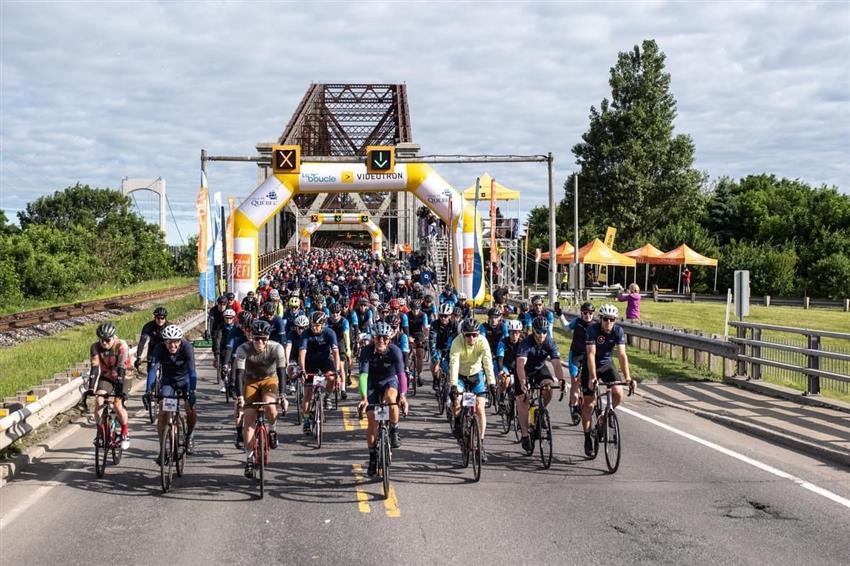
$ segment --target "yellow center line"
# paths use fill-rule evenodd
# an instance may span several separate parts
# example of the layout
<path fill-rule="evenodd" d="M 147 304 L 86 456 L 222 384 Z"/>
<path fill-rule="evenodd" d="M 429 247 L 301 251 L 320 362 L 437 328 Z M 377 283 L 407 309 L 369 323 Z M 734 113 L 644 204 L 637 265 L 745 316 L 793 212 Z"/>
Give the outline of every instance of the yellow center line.
<path fill-rule="evenodd" d="M 343 424 L 345 431 L 352 431 L 356 429 L 349 419 L 349 415 L 350 407 L 346 406 L 341 407 Z"/>
<path fill-rule="evenodd" d="M 385 512 L 387 516 L 392 518 L 396 518 L 400 517 L 400 510 L 398 506 L 398 501 L 395 492 L 394 487 L 390 485 L 388 497 L 384 500 Z"/>
<path fill-rule="evenodd" d="M 356 494 L 358 502 L 358 508 L 361 513 L 371 513 L 371 508 L 369 502 L 368 503 L 369 497 L 360 487 L 356 487 Z M 352 464 L 353 469 L 356 481 L 360 484 L 363 480 L 362 469 L 362 464 Z"/>

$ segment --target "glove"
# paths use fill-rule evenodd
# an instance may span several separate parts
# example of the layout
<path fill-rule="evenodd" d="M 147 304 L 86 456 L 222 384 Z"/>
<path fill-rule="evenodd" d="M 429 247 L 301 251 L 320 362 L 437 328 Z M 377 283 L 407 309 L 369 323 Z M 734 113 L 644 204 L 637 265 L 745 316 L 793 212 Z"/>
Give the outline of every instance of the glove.
<path fill-rule="evenodd" d="M 194 406 L 196 402 L 196 393 L 194 390 L 190 391 L 189 391 L 187 396 L 188 402 L 190 406 Z"/>
<path fill-rule="evenodd" d="M 491 399 L 491 400 L 495 401 L 497 399 L 496 388 L 494 384 L 490 384 L 488 388 Z"/>
<path fill-rule="evenodd" d="M 459 392 L 457 386 L 452 386 L 451 388 L 450 395 L 453 401 L 457 399 Z"/>
<path fill-rule="evenodd" d="M 134 365 L 134 368 L 138 371 L 140 367 L 142 362 L 141 358 L 136 358 L 136 359 L 133 365 Z"/>
<path fill-rule="evenodd" d="M 203 335 L 203 339 L 208 341 L 209 339 L 210 341 L 210 335 L 209 330 L 205 330 Z"/>
<path fill-rule="evenodd" d="M 554 303 L 554 307 L 553 309 L 555 314 L 559 317 L 561 316 L 562 312 L 562 311 L 559 300 Z"/>

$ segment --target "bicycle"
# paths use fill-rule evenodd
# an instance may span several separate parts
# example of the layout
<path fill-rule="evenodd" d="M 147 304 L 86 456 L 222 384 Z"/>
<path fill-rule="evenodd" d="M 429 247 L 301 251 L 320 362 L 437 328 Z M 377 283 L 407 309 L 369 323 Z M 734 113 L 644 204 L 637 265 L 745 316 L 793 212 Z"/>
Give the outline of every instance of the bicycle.
<path fill-rule="evenodd" d="M 472 460 L 474 482 L 480 481 L 483 448 L 479 428 L 477 416 L 478 411 L 477 404 L 477 393 L 465 392 L 462 394 L 461 423 L 462 437 L 460 441 L 462 456 L 462 466 L 466 468 Z"/>
<path fill-rule="evenodd" d="M 297 364 L 290 363 L 287 373 L 288 379 L 294 390 L 295 403 L 297 408 L 295 414 L 296 420 L 296 424 L 301 424 L 304 415 L 302 407 L 304 396 L 304 376 Z"/>
<path fill-rule="evenodd" d="M 311 430 L 316 438 L 317 448 L 321 448 L 323 440 L 323 432 L 325 419 L 324 408 L 324 401 L 327 394 L 325 390 L 325 386 L 327 375 L 319 373 L 314 374 L 305 374 L 307 379 L 312 377 L 313 394 L 308 411 L 311 419 Z M 328 372 L 329 375 L 334 372 Z"/>
<path fill-rule="evenodd" d="M 164 494 L 168 492 L 172 485 L 174 473 L 180 478 L 184 472 L 186 452 L 186 425 L 184 416 L 180 411 L 180 399 L 187 399 L 184 393 L 180 392 L 175 396 L 161 396 L 157 398 L 157 404 L 162 401 L 162 412 L 169 414 L 167 423 L 161 437 L 159 457 L 161 486 Z"/>
<path fill-rule="evenodd" d="M 97 478 L 104 477 L 108 456 L 111 451 L 113 465 L 119 465 L 123 454 L 122 440 L 120 438 L 121 427 L 112 404 L 116 401 L 121 402 L 124 397 L 113 394 L 103 394 L 88 391 L 84 393 L 83 402 L 88 396 L 100 397 L 105 401 L 96 421 L 96 434 L 94 442 L 95 450 L 95 468 Z"/>
<path fill-rule="evenodd" d="M 373 405 L 367 405 L 366 412 L 374 409 L 375 419 L 378 425 L 377 438 L 377 448 L 378 466 L 382 479 L 384 500 L 388 498 L 390 485 L 390 476 L 389 469 L 392 459 L 392 449 L 389 436 L 389 407 L 398 405 L 398 403 L 381 403 Z M 362 414 L 358 415 L 362 418 Z"/>
<path fill-rule="evenodd" d="M 509 385 L 504 393 L 501 401 L 497 403 L 497 413 L 500 417 L 500 423 L 503 434 L 508 434 L 512 428 L 516 429 L 518 425 L 518 419 L 516 419 L 515 394 L 513 385 Z"/>
<path fill-rule="evenodd" d="M 618 419 L 613 405 L 612 394 L 612 387 L 619 385 L 627 385 L 624 381 L 604 382 L 597 380 L 594 396 L 596 400 L 594 408 L 594 418 L 591 431 L 591 435 L 593 439 L 593 456 L 589 459 L 595 459 L 598 454 L 599 444 L 603 444 L 608 471 L 612 474 L 616 472 L 620 464 L 622 444 Z M 605 408 L 601 408 L 601 400 L 599 390 L 600 385 L 604 385 L 606 389 L 605 394 Z M 628 396 L 632 396 L 633 388 L 629 385 Z"/>
<path fill-rule="evenodd" d="M 221 373 L 221 382 L 223 382 L 225 395 L 225 402 L 229 404 L 231 400 L 236 398 L 233 381 L 231 374 L 231 369 L 230 365 L 226 363 L 223 363 L 218 366 Z"/>
<path fill-rule="evenodd" d="M 159 412 L 159 404 L 147 401 L 147 407 L 149 420 L 150 424 L 154 424 L 156 422 Z M 156 369 L 156 376 L 151 397 L 153 399 L 158 397 L 161 381 L 161 366 Z"/>
<path fill-rule="evenodd" d="M 269 434 L 266 421 L 265 411 L 264 406 L 280 404 L 279 400 L 266 402 L 253 402 L 251 405 L 257 409 L 257 416 L 253 446 L 254 478 L 259 480 L 259 491 L 261 500 L 264 496 L 264 476 L 265 468 L 269 462 Z"/>
<path fill-rule="evenodd" d="M 539 445 L 540 456 L 544 469 L 550 469 L 553 456 L 553 437 L 550 417 L 543 398 L 543 392 L 553 389 L 551 385 L 529 386 L 529 411 L 528 424 L 530 448 L 529 455 L 534 452 L 535 444 Z M 559 402 L 563 400 L 565 393 L 565 388 L 562 382 L 560 388 L 561 392 Z"/>

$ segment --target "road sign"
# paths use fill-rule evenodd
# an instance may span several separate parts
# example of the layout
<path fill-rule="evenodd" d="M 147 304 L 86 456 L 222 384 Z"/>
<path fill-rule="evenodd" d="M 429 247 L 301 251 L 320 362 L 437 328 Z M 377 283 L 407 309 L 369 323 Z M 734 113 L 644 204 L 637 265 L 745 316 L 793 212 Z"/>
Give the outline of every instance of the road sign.
<path fill-rule="evenodd" d="M 300 169 L 300 145 L 276 145 L 272 147 L 272 165 L 274 174 L 282 173 L 286 174 L 299 173 Z"/>
<path fill-rule="evenodd" d="M 750 272 L 745 270 L 738 270 L 734 272 L 734 303 L 735 315 L 740 319 L 749 315 L 750 299 L 750 283 L 749 279 Z"/>
<path fill-rule="evenodd" d="M 393 172 L 395 163 L 395 148 L 392 146 L 368 146 L 366 154 L 367 156 L 367 173 L 372 174 L 384 174 Z"/>

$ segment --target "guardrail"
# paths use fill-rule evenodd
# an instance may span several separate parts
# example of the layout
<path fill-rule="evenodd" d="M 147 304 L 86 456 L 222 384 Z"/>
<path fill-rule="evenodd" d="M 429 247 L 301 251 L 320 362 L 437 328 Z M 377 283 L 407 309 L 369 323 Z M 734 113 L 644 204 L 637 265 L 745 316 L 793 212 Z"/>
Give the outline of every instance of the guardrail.
<path fill-rule="evenodd" d="M 283 259 L 286 254 L 287 250 L 286 248 L 281 248 L 270 252 L 260 255 L 258 259 L 259 265 L 259 271 L 262 276 L 267 271 L 274 267 L 276 263 Z"/>
<path fill-rule="evenodd" d="M 88 375 L 87 370 L 81 369 L 81 364 L 73 370 L 64 373 L 62 377 L 56 378 L 51 385 L 58 384 L 56 388 L 50 390 L 45 387 L 36 387 L 32 390 L 34 398 L 21 408 L 0 419 L 0 449 L 4 449 L 17 440 L 47 423 L 59 414 L 70 409 L 80 401 L 80 387 Z M 201 312 L 179 325 L 187 332 L 205 321 L 206 313 Z M 131 356 L 136 354 L 136 346 L 130 349 Z"/>

